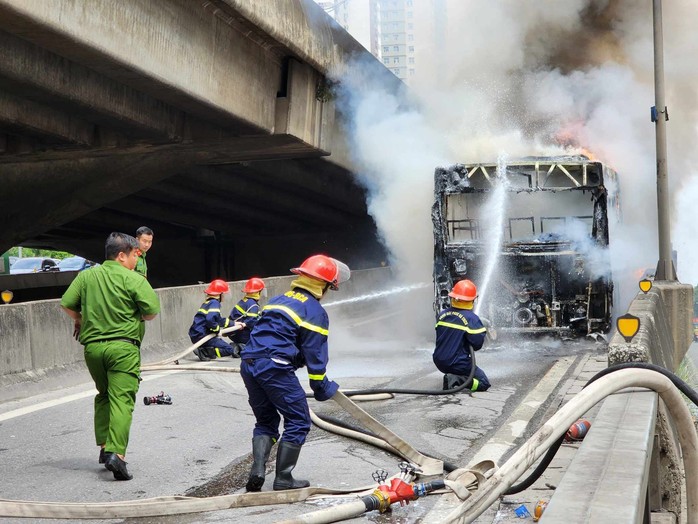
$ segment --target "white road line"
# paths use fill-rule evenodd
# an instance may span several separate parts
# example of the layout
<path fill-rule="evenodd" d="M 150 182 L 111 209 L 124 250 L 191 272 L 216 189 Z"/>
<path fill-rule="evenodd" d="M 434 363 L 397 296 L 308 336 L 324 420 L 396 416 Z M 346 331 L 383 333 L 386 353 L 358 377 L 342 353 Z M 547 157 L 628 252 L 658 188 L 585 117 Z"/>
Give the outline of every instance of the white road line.
<path fill-rule="evenodd" d="M 557 361 L 535 387 L 529 393 L 512 413 L 506 423 L 502 424 L 492 438 L 478 452 L 470 463 L 475 464 L 486 459 L 492 460 L 498 463 L 506 452 L 513 447 L 517 438 L 521 437 L 530 420 L 534 417 L 538 409 L 549 397 L 574 362 L 576 357 L 564 357 Z"/>
<path fill-rule="evenodd" d="M 98 393 L 95 388 L 89 390 L 69 395 L 48 401 L 43 402 L 30 406 L 9 411 L 0 415 L 0 422 L 35 412 L 53 407 L 84 398 L 93 396 Z M 170 372 L 154 375 L 149 375 L 143 378 L 141 382 L 144 382 L 156 379 L 172 373 L 177 373 L 177 371 Z"/>

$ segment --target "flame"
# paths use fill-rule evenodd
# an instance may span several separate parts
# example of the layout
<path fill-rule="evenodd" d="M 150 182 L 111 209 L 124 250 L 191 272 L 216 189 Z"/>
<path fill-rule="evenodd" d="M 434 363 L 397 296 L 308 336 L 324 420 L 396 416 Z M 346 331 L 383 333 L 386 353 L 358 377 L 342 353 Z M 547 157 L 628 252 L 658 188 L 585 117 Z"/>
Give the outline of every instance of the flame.
<path fill-rule="evenodd" d="M 563 125 L 553 136 L 553 140 L 558 144 L 570 150 L 570 153 L 578 154 L 586 156 L 589 160 L 598 161 L 598 157 L 580 143 L 581 132 L 585 124 L 583 120 L 576 120 L 578 121 L 569 122 Z"/>

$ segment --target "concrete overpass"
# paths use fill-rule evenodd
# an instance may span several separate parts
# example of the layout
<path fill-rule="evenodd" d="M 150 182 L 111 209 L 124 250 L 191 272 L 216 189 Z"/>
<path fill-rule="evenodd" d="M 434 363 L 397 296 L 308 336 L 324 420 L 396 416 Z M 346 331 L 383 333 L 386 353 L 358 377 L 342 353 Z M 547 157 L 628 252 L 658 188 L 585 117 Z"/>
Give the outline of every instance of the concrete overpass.
<path fill-rule="evenodd" d="M 14 245 L 62 249 L 100 261 L 105 236 L 114 229 L 132 233 L 142 224 L 155 229 L 155 246 L 149 256 L 154 286 L 189 283 L 220 276 L 229 278 L 282 273 L 311 251 L 327 251 L 357 267 L 376 265 L 385 257 L 367 212 L 364 189 L 354 180 L 346 142 L 326 75 L 355 56 L 379 63 L 311 0 L 130 0 L 122 2 L 87 2 L 75 0 L 0 0 L 0 176 L 3 182 L 2 222 L 8 225 L 0 233 L 0 252 Z M 398 88 L 399 81 L 381 65 L 376 69 Z"/>

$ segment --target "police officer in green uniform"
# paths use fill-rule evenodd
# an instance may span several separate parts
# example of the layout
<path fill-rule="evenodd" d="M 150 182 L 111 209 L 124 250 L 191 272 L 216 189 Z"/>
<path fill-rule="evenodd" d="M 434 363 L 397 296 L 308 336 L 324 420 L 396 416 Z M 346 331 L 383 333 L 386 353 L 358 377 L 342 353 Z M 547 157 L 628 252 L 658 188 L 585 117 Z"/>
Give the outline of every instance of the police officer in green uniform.
<path fill-rule="evenodd" d="M 105 246 L 105 262 L 101 265 L 79 273 L 62 297 L 61 306 L 74 321 L 74 335 L 84 347 L 85 360 L 98 392 L 94 404 L 94 426 L 96 442 L 100 449 L 99 462 L 112 472 L 116 481 L 133 479 L 126 467 L 125 456 L 128 443 L 133 411 L 140 378 L 140 346 L 145 330 L 144 320 L 152 320 L 160 310 L 159 299 L 147 280 L 133 271 L 138 257 L 138 243 L 135 238 L 123 233 L 110 233 Z"/>
<path fill-rule="evenodd" d="M 135 269 L 136 272 L 147 278 L 147 269 L 146 256 L 147 252 L 152 246 L 154 233 L 148 226 L 140 226 L 136 232 L 136 239 L 138 243 L 138 248 L 140 252 L 137 261 Z"/>

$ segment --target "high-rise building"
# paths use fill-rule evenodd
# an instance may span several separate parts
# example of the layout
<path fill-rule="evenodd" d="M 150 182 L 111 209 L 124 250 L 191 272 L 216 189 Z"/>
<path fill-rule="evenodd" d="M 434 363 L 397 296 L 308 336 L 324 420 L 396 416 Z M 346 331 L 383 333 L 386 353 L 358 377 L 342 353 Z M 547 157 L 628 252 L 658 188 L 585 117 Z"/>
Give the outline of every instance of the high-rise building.
<path fill-rule="evenodd" d="M 407 82 L 415 76 L 420 61 L 432 60 L 437 55 L 437 46 L 441 41 L 445 28 L 446 0 L 316 0 L 330 15 L 398 77 Z"/>

